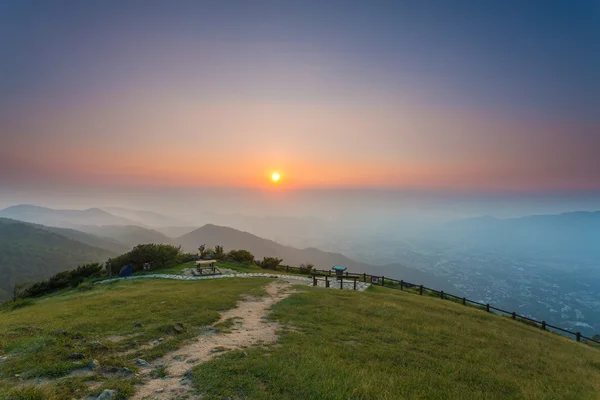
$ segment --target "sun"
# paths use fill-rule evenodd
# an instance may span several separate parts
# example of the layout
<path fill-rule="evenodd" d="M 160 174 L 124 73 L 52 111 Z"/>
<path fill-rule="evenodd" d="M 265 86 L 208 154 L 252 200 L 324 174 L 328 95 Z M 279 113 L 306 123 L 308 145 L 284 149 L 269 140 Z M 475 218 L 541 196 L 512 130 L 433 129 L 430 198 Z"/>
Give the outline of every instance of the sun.
<path fill-rule="evenodd" d="M 273 172 L 271 176 L 271 180 L 274 182 L 278 182 L 279 181 L 281 177 L 279 173 L 277 172 Z"/>

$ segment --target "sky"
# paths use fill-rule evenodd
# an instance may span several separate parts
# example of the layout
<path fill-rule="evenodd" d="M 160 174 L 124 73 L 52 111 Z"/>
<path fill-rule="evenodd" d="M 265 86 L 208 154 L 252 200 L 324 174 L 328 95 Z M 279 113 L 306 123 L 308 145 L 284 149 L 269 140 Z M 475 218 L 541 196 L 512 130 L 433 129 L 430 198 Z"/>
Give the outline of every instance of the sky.
<path fill-rule="evenodd" d="M 88 188 L 141 188 L 157 190 L 204 188 L 247 188 L 259 190 L 384 189 L 490 193 L 555 191 L 563 194 L 600 191 L 600 0 L 412 1 L 104 1 L 100 2 L 0 0 L 0 191 L 6 196 L 16 190 L 76 191 Z M 275 170 L 283 177 L 276 185 L 268 179 Z"/>

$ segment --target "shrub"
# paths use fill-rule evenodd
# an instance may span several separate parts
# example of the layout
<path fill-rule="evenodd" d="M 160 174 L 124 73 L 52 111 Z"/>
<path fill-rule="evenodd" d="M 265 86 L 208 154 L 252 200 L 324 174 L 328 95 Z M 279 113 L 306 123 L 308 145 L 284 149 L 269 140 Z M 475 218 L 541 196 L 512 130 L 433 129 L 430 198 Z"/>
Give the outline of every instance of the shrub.
<path fill-rule="evenodd" d="M 181 256 L 181 263 L 185 263 L 199 260 L 200 258 L 197 254 L 191 253 L 183 253 Z"/>
<path fill-rule="evenodd" d="M 214 251 L 213 255 L 216 260 L 222 260 L 225 256 L 223 246 L 219 245 L 216 245 Z"/>
<path fill-rule="evenodd" d="M 310 274 L 315 265 L 308 263 L 306 264 L 302 264 L 299 266 L 301 275 L 302 274 Z"/>
<path fill-rule="evenodd" d="M 153 269 L 166 268 L 177 265 L 183 262 L 184 256 L 180 248 L 172 245 L 160 244 L 143 244 L 135 246 L 131 251 L 109 260 L 107 263 L 110 267 L 112 275 L 117 275 L 123 266 L 125 266 L 132 263 L 134 272 L 142 269 L 144 263 L 151 263 Z"/>
<path fill-rule="evenodd" d="M 249 264 L 254 262 L 254 255 L 250 252 L 246 250 L 233 250 L 228 253 L 228 258 L 241 263 L 245 263 Z"/>
<path fill-rule="evenodd" d="M 275 257 L 266 257 L 262 260 L 263 261 L 258 263 L 259 266 L 264 269 L 269 269 L 276 270 L 283 260 Z"/>

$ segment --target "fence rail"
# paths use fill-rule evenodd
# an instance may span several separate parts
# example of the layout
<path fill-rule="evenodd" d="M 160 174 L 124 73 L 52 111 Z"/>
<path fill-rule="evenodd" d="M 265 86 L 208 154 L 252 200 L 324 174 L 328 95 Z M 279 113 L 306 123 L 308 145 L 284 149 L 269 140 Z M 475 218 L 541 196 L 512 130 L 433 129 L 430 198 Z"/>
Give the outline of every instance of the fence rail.
<path fill-rule="evenodd" d="M 546 323 L 544 320 L 541 321 L 493 306 L 488 303 L 482 303 L 462 297 L 440 291 L 420 285 L 383 276 L 372 275 L 365 273 L 356 273 L 344 272 L 343 277 L 362 279 L 365 282 L 369 282 L 374 285 L 400 290 L 413 289 L 417 289 L 420 296 L 424 294 L 439 296 L 440 299 L 459 300 L 465 305 L 470 304 L 480 308 L 484 309 L 488 312 L 493 312 L 497 314 L 505 314 L 515 320 L 520 320 L 538 326 L 543 330 L 547 330 L 552 329 L 568 335 L 572 335 L 577 342 L 584 340 L 600 344 L 600 341 L 583 335 L 579 332 L 575 332 Z M 336 275 L 330 270 L 315 270 L 311 271 L 319 276 L 330 276 L 334 277 Z"/>

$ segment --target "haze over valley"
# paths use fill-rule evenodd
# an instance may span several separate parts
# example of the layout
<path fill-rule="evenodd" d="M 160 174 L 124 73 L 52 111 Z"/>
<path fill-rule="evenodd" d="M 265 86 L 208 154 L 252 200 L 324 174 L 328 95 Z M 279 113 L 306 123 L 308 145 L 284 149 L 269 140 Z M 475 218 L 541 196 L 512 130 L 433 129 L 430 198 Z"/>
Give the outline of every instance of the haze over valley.
<path fill-rule="evenodd" d="M 366 272 L 424 285 L 493 305 L 560 326 L 592 334 L 600 331 L 600 248 L 596 244 L 600 238 L 600 212 L 577 212 L 509 218 L 479 217 L 448 221 L 444 218 L 430 219 L 421 224 L 399 218 L 393 223 L 369 217 L 368 209 L 363 216 L 357 213 L 347 219 L 329 220 L 314 217 L 252 216 L 198 212 L 188 221 L 170 216 L 167 211 L 143 211 L 119 207 L 91 208 L 80 210 L 59 210 L 29 205 L 16 205 L 0 210 L 3 230 L 16 228 L 15 219 L 29 223 L 20 227 L 42 235 L 35 242 L 45 246 L 51 233 L 53 241 L 59 238 L 65 243 L 47 245 L 55 254 L 65 251 L 65 257 L 57 260 L 35 261 L 46 256 L 33 250 L 22 260 L 14 255 L 3 257 L 3 271 L 12 271 L 2 288 L 8 294 L 11 284 L 21 280 L 47 277 L 59 270 L 71 268 L 84 261 L 101 261 L 144 243 L 162 243 L 182 246 L 183 250 L 194 252 L 201 243 L 211 247 L 222 244 L 226 250 L 247 249 L 260 259 L 270 256 L 282 258 L 285 264 L 294 266 L 310 262 L 320 269 L 328 269 L 334 265 L 345 265 L 353 272 Z M 6 233 L 2 249 L 11 248 L 8 239 L 15 243 L 21 240 L 18 235 Z M 81 256 L 70 258 L 75 243 Z M 21 275 L 17 272 L 22 262 L 29 265 Z M 36 276 L 25 271 L 34 268 Z"/>

